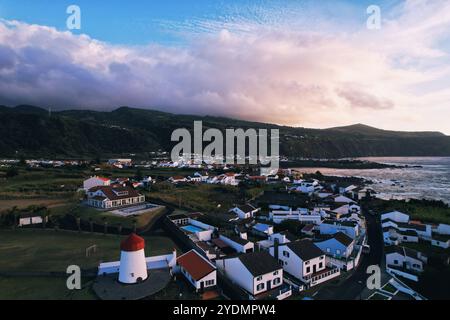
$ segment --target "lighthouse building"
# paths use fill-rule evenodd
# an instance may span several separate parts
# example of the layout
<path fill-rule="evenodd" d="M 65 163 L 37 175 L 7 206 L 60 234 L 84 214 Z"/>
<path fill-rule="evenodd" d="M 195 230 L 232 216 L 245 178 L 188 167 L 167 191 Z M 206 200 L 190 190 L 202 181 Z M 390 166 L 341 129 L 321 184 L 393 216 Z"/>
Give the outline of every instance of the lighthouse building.
<path fill-rule="evenodd" d="M 121 242 L 121 252 L 119 274 L 119 282 L 126 284 L 133 284 L 141 282 L 147 279 L 148 276 L 147 271 L 147 267 L 145 253 L 145 240 L 133 233 L 128 237 L 128 238 Z"/>

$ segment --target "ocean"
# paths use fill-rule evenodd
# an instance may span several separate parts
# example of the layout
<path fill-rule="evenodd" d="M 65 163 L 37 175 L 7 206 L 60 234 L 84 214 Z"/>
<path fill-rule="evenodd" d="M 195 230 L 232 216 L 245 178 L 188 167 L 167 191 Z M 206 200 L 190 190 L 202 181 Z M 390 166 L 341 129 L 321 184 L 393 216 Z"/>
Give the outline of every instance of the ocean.
<path fill-rule="evenodd" d="M 385 199 L 426 199 L 441 200 L 450 204 L 450 157 L 372 157 L 359 159 L 388 164 L 416 166 L 421 166 L 421 168 L 409 167 L 411 168 L 393 169 L 389 168 L 383 169 L 342 169 L 320 168 L 298 168 L 299 172 L 310 173 L 318 171 L 325 175 L 361 177 L 375 182 L 371 187 L 379 193 L 379 197 Z"/>

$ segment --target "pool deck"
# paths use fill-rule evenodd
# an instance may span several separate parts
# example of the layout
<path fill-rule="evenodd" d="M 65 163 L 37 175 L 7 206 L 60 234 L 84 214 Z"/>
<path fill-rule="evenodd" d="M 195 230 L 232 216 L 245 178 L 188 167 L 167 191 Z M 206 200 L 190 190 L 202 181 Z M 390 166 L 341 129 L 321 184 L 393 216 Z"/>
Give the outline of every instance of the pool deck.
<path fill-rule="evenodd" d="M 142 210 L 138 210 L 130 212 L 124 211 L 125 210 L 142 207 L 143 205 L 144 204 L 140 204 L 135 206 L 129 206 L 118 209 L 111 211 L 110 212 L 110 213 L 118 216 L 125 217 L 136 215 L 140 215 L 145 213 L 154 211 L 162 207 L 162 206 L 154 204 L 148 203 L 147 204 L 147 205 L 151 205 L 153 207 L 142 208 Z"/>

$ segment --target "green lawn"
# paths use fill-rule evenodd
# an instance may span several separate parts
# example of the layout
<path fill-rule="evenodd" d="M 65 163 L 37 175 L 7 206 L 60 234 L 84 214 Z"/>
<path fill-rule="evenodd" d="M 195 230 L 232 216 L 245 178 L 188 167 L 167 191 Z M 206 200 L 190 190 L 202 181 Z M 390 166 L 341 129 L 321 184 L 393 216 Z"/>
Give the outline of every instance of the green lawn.
<path fill-rule="evenodd" d="M 103 225 L 106 220 L 109 226 L 116 226 L 121 223 L 124 228 L 132 228 L 134 224 L 135 219 L 137 228 L 143 227 L 153 222 L 166 212 L 165 206 L 139 215 L 135 217 L 132 216 L 124 217 L 113 214 L 111 212 L 98 210 L 94 208 L 82 205 L 76 204 L 67 206 L 65 211 L 61 208 L 55 208 L 52 213 L 57 212 L 64 214 L 69 212 L 85 221 L 89 221 L 91 218 L 95 223 Z"/>
<path fill-rule="evenodd" d="M 371 300 L 389 300 L 387 299 L 389 298 L 384 295 L 380 294 L 376 292 L 377 293 L 375 293 L 368 299 Z"/>
<path fill-rule="evenodd" d="M 394 294 L 397 290 L 392 284 L 388 283 L 386 285 L 382 287 L 382 291 L 383 290 L 387 292 Z"/>
<path fill-rule="evenodd" d="M 153 190 L 146 195 L 151 199 L 161 200 L 176 206 L 180 205 L 189 209 L 209 213 L 226 213 L 234 204 L 243 202 L 243 197 L 238 187 L 209 184 L 187 185 L 181 185 L 175 186 L 169 183 L 159 184 L 151 188 Z M 251 188 L 245 191 L 247 199 L 263 190 L 259 188 Z"/>
<path fill-rule="evenodd" d="M 93 300 L 98 299 L 91 288 L 91 279 L 82 278 L 82 284 L 83 288 L 80 290 L 68 290 L 66 286 L 66 278 L 48 277 L 0 277 L 0 300 Z"/>
<path fill-rule="evenodd" d="M 112 235 L 101 235 L 85 233 L 79 234 L 75 232 L 44 230 L 7 230 L 0 230 L 0 271 L 31 272 L 43 272 L 54 271 L 65 272 L 67 266 L 74 264 L 78 265 L 82 268 L 96 268 L 101 261 L 115 261 L 119 260 L 120 254 L 120 242 L 123 237 Z M 170 253 L 176 246 L 168 237 L 151 236 L 153 237 L 146 237 L 146 255 L 150 256 Z M 86 248 L 95 244 L 98 248 L 98 252 L 90 257 L 86 257 L 85 252 Z"/>
<path fill-rule="evenodd" d="M 378 199 L 370 201 L 370 208 L 379 214 L 396 210 L 409 214 L 412 220 L 419 220 L 423 222 L 438 223 L 443 223 L 450 224 L 450 208 L 439 202 L 428 201 L 412 200 L 408 202 L 397 200 L 389 200 L 389 201 Z"/>

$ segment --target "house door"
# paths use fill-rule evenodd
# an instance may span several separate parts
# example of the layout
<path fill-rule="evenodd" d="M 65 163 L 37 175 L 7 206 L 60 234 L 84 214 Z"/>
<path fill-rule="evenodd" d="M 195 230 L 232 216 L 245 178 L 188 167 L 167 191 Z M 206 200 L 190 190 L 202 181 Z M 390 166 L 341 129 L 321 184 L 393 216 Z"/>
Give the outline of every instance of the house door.
<path fill-rule="evenodd" d="M 314 275 L 317 271 L 317 266 L 315 265 L 313 265 L 313 273 Z"/>
<path fill-rule="evenodd" d="M 270 280 L 268 281 L 267 282 L 267 291 L 271 290 L 272 281 Z"/>
<path fill-rule="evenodd" d="M 200 292 L 202 293 L 204 290 L 204 285 L 205 287 L 204 281 L 201 281 L 200 284 Z"/>

